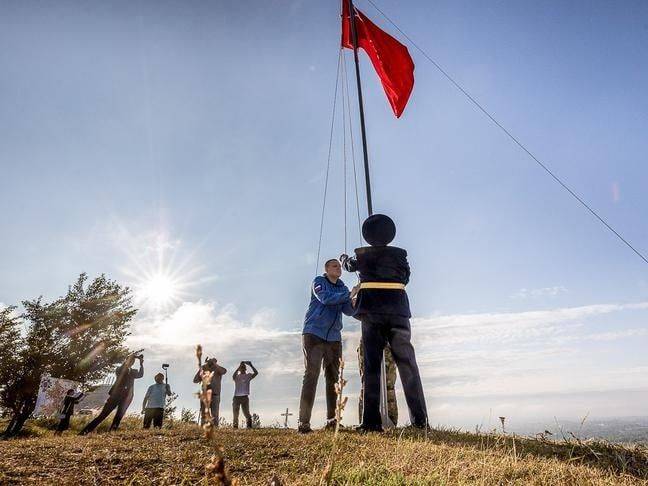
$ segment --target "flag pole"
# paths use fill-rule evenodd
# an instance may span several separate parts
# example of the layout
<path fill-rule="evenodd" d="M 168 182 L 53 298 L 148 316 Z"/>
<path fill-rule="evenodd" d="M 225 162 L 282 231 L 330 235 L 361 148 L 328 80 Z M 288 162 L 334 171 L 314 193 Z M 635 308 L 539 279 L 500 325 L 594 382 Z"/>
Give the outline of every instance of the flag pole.
<path fill-rule="evenodd" d="M 353 47 L 356 77 L 358 97 L 361 130 L 364 161 L 364 167 L 368 216 L 373 215 L 372 197 L 371 190 L 368 155 L 363 100 L 358 55 L 358 43 L 355 16 L 355 10 L 353 4 L 353 0 L 349 0 L 349 10 L 351 33 Z M 381 366 L 380 409 L 383 425 L 387 428 L 391 428 L 395 426 L 391 421 L 388 414 L 385 352 L 383 349 L 383 354 Z"/>
<path fill-rule="evenodd" d="M 349 0 L 349 10 L 351 34 L 353 45 L 354 58 L 358 97 L 361 130 L 364 162 L 364 167 L 366 191 L 367 207 L 369 216 L 373 215 L 372 197 L 371 190 L 367 144 L 362 91 L 358 55 L 358 43 L 355 18 L 355 12 L 353 0 Z"/>

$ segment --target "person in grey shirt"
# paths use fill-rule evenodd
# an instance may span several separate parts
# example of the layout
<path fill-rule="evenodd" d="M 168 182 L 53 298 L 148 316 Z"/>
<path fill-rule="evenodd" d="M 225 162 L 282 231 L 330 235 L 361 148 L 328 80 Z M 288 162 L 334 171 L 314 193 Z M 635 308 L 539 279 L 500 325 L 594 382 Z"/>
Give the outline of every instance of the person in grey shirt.
<path fill-rule="evenodd" d="M 142 410 L 144 417 L 143 427 L 146 429 L 150 428 L 152 421 L 155 428 L 161 428 L 163 424 L 165 402 L 167 396 L 171 396 L 171 390 L 169 384 L 164 384 L 164 376 L 161 372 L 155 375 L 155 383 L 148 388 L 143 401 Z"/>

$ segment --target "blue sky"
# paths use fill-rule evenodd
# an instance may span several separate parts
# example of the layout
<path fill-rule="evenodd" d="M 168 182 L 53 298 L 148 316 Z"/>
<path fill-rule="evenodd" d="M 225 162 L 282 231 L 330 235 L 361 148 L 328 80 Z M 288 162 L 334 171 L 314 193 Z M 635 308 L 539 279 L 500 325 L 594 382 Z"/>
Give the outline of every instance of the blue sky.
<path fill-rule="evenodd" d="M 0 206 L 5 232 L 0 240 L 0 302 L 11 304 L 40 295 L 54 299 L 80 272 L 101 273 L 137 287 L 144 284 L 160 262 L 183 286 L 171 305 L 153 310 L 144 299 L 130 342 L 147 346 L 152 367 L 171 360 L 184 406 L 190 406 L 191 345 L 199 338 L 231 369 L 242 358 L 261 363 L 255 398 L 264 420 L 271 423 L 286 406 L 296 408 L 300 381 L 299 331 L 314 270 L 339 36 L 339 3 L 272 0 L 264 2 L 3 2 L 0 18 L 0 165 L 3 176 Z M 366 57 L 361 53 L 375 209 L 392 215 L 399 228 L 396 244 L 408 249 L 414 276 L 408 290 L 415 315 L 413 327 L 433 422 L 468 425 L 491 415 L 640 415 L 648 395 L 645 355 L 648 284 L 646 265 L 622 245 L 458 93 L 420 53 L 410 47 L 416 65 L 414 93 L 402 119 L 395 119 Z M 648 252 L 645 193 L 648 116 L 648 6 L 643 2 L 402 2 L 382 0 L 376 3 L 506 126 L 635 245 Z M 322 255 L 335 257 L 343 250 L 341 126 L 337 122 Z M 351 362 L 358 328 L 349 320 L 345 354 Z M 388 31 L 399 37 L 365 0 L 356 5 Z M 357 393 L 357 380 L 350 380 L 349 394 Z"/>

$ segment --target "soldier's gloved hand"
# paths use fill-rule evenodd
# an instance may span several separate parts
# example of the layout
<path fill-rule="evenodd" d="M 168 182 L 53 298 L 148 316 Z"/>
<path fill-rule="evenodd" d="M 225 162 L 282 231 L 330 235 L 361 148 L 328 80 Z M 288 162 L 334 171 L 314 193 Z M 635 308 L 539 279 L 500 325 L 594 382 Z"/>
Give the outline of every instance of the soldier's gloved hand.
<path fill-rule="evenodd" d="M 343 265 L 345 264 L 345 263 L 349 258 L 349 256 L 348 255 L 343 253 L 339 258 L 340 263 Z"/>

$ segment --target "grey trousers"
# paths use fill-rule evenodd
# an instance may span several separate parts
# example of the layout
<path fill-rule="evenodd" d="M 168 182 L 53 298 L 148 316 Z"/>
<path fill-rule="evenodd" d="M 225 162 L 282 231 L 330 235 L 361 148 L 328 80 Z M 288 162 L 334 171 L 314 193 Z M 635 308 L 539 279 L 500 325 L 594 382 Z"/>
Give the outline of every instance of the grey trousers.
<path fill-rule="evenodd" d="M 310 427 L 310 423 L 320 369 L 324 369 L 326 388 L 327 420 L 335 419 L 336 398 L 335 385 L 339 376 L 339 363 L 342 356 L 342 345 L 340 341 L 326 341 L 312 334 L 304 334 L 302 337 L 305 368 L 300 400 L 299 427 Z"/>

